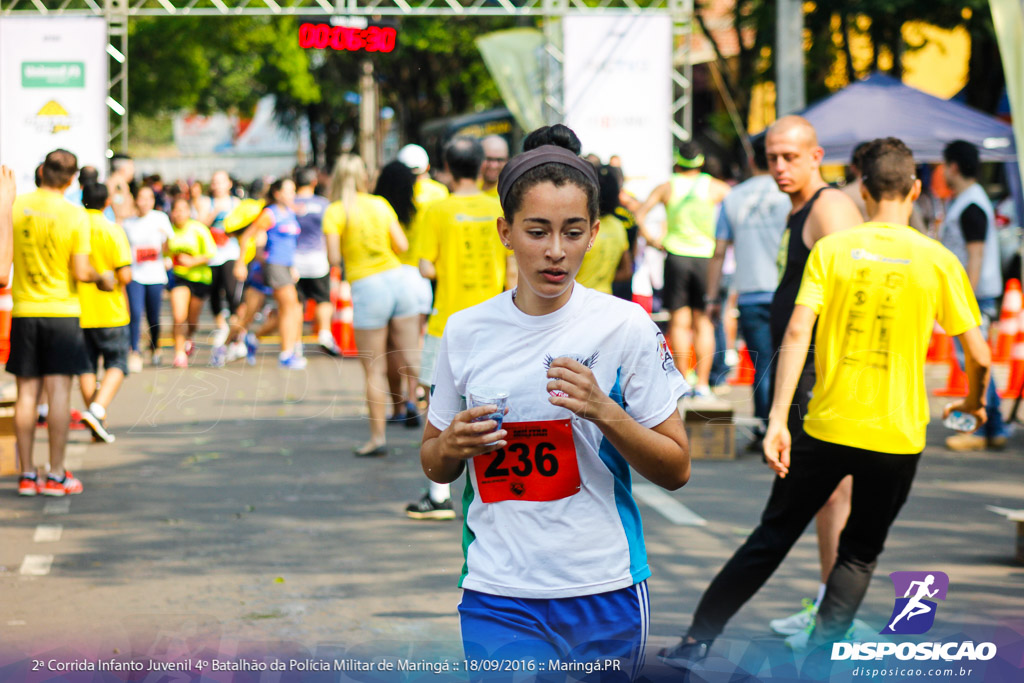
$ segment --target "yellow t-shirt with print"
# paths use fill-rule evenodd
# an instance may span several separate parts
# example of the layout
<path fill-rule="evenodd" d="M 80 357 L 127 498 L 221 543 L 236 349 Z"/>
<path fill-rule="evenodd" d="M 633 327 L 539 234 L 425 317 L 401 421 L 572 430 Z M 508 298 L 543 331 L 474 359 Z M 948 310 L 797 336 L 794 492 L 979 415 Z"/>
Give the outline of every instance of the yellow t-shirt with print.
<path fill-rule="evenodd" d="M 423 212 L 418 210 L 411 221 L 409 226 L 402 226 L 407 238 L 410 247 L 404 252 L 397 255 L 401 264 L 416 267 L 418 268 L 419 258 L 416 247 L 419 239 L 418 235 L 421 229 Z"/>
<path fill-rule="evenodd" d="M 621 220 L 613 215 L 607 214 L 600 218 L 600 228 L 592 247 L 585 255 L 580 269 L 575 279 L 584 286 L 611 295 L 614 278 L 623 255 L 628 249 L 629 245 L 626 230 Z"/>
<path fill-rule="evenodd" d="M 445 185 L 430 178 L 418 178 L 414 185 L 414 193 L 413 202 L 418 211 L 423 209 L 435 202 L 445 199 L 449 196 L 449 190 Z"/>
<path fill-rule="evenodd" d="M 496 228 L 496 219 L 503 214 L 498 201 L 481 193 L 471 195 L 455 195 L 430 205 L 424 212 L 417 250 L 421 258 L 434 263 L 437 273 L 437 284 L 433 310 L 428 325 L 428 334 L 441 338 L 448 318 L 454 313 L 482 302 L 502 292 L 504 288 L 506 258 L 509 253 L 502 244 Z"/>
<path fill-rule="evenodd" d="M 71 261 L 73 255 L 88 255 L 91 249 L 89 223 L 85 210 L 69 202 L 56 190 L 39 189 L 16 197 L 13 207 L 13 279 L 12 283 L 13 317 L 79 317 L 80 307 L 77 284 L 72 274 Z"/>
<path fill-rule="evenodd" d="M 324 236 L 340 236 L 340 250 L 344 262 L 346 279 L 351 282 L 399 267 L 400 262 L 391 245 L 390 227 L 399 220 L 390 205 L 383 197 L 362 193 L 358 193 L 356 199 L 353 219 L 348 220 L 343 202 L 339 201 L 331 203 L 324 212 L 322 223 Z"/>
<path fill-rule="evenodd" d="M 808 259 L 796 303 L 818 312 L 815 352 L 816 383 L 803 425 L 806 432 L 821 441 L 891 454 L 915 454 L 923 451 L 929 410 L 924 371 L 926 353 L 935 320 L 952 336 L 958 335 L 980 324 L 980 313 L 966 273 L 955 255 L 936 241 L 907 226 L 871 223 L 827 236 L 816 243 Z"/>
<path fill-rule="evenodd" d="M 180 228 L 174 226 L 173 233 L 167 243 L 166 250 L 175 262 L 173 272 L 176 277 L 195 283 L 204 284 L 212 284 L 212 268 L 207 264 L 189 267 L 178 265 L 174 256 L 181 254 L 185 254 L 193 256 L 214 256 L 217 250 L 215 242 L 207 226 L 197 220 L 189 220 Z"/>
<path fill-rule="evenodd" d="M 126 234 L 120 226 L 107 220 L 99 210 L 87 210 L 90 226 L 91 251 L 90 259 L 94 269 L 99 273 L 116 270 L 122 267 L 131 266 L 132 261 L 130 245 Z M 78 286 L 81 305 L 80 328 L 98 328 L 121 327 L 129 324 L 130 316 L 124 287 L 118 282 L 113 292 L 100 291 L 94 283 L 82 283 Z"/>
<path fill-rule="evenodd" d="M 400 262 L 404 265 L 418 267 L 419 257 L 415 247 L 418 240 L 417 234 L 422 221 L 423 209 L 433 203 L 447 198 L 449 194 L 447 187 L 440 183 L 431 179 L 419 179 L 414 186 L 414 195 L 413 202 L 417 212 L 408 226 L 403 225 L 410 247 L 404 252 L 398 255 Z"/>

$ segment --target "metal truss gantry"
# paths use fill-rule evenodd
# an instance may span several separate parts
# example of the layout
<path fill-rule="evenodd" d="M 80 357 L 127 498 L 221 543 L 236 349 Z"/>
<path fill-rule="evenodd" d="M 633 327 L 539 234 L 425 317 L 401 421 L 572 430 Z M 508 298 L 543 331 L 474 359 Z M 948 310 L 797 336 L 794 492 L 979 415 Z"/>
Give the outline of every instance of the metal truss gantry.
<path fill-rule="evenodd" d="M 572 15 L 617 15 L 656 14 L 669 16 L 672 20 L 674 48 L 672 76 L 673 102 L 671 114 L 672 136 L 680 141 L 689 140 L 692 134 L 692 64 L 689 58 L 694 30 L 693 18 L 694 0 L 334 0 L 136 0 L 0 0 L 0 17 L 26 15 L 103 17 L 107 24 L 110 65 L 107 102 L 110 114 L 110 149 L 119 140 L 121 148 L 126 148 L 128 140 L 128 53 L 129 21 L 135 17 L 204 16 L 209 17 L 254 16 L 356 16 L 543 17 L 545 38 L 544 80 L 545 86 L 544 109 L 549 122 L 559 122 L 564 116 L 562 73 L 563 53 L 558 19 Z"/>

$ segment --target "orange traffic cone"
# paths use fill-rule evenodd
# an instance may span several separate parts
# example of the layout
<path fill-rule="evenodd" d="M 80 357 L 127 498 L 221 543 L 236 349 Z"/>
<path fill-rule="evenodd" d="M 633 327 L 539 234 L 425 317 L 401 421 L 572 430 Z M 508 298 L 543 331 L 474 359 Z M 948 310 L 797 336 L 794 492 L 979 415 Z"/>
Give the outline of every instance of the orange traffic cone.
<path fill-rule="evenodd" d="M 968 394 L 968 379 L 966 374 L 957 361 L 955 355 L 951 354 L 948 363 L 950 370 L 946 387 L 933 391 L 933 395 L 941 397 L 966 397 Z"/>
<path fill-rule="evenodd" d="M 331 326 L 332 335 L 341 350 L 344 357 L 353 357 L 359 355 L 355 343 L 353 321 L 353 310 L 351 296 L 351 285 L 346 281 L 341 281 L 331 294 L 334 301 L 334 311 Z"/>
<path fill-rule="evenodd" d="M 0 290 L 0 363 L 6 363 L 9 357 L 10 349 L 10 340 L 12 320 L 13 299 L 10 288 L 4 288 Z"/>
<path fill-rule="evenodd" d="M 1015 343 L 1011 352 L 1010 367 L 1010 374 L 1005 388 L 1000 394 L 1000 398 L 1016 398 L 1020 396 L 1024 385 L 1024 310 L 1016 316 L 1018 326 Z"/>
<path fill-rule="evenodd" d="M 993 326 L 996 333 L 989 336 L 994 340 L 992 362 L 1007 362 L 1010 358 L 1018 330 L 1018 316 L 1024 308 L 1024 296 L 1022 292 L 1020 280 L 1010 279 L 1007 283 L 1004 295 L 999 322 L 997 326 Z"/>
<path fill-rule="evenodd" d="M 935 363 L 948 362 L 953 355 L 953 345 L 952 340 L 936 322 L 929 344 L 926 361 Z"/>
<path fill-rule="evenodd" d="M 755 368 L 746 345 L 744 344 L 741 348 L 739 355 L 740 357 L 740 363 L 736 374 L 726 382 L 732 386 L 749 386 L 753 385 L 755 377 Z"/>

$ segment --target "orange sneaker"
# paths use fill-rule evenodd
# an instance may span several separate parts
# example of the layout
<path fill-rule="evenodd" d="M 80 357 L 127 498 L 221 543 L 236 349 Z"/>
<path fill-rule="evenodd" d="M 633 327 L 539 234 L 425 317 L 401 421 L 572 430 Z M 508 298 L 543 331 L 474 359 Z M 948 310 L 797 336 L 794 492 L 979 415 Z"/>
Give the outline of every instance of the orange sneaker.
<path fill-rule="evenodd" d="M 64 479 L 60 480 L 48 474 L 46 482 L 42 487 L 41 491 L 42 495 L 58 497 L 83 493 L 83 488 L 82 483 L 69 471 L 65 471 Z"/>
<path fill-rule="evenodd" d="M 19 477 L 18 494 L 20 496 L 36 496 L 40 491 L 40 487 L 37 478 L 34 476 L 23 476 Z"/>

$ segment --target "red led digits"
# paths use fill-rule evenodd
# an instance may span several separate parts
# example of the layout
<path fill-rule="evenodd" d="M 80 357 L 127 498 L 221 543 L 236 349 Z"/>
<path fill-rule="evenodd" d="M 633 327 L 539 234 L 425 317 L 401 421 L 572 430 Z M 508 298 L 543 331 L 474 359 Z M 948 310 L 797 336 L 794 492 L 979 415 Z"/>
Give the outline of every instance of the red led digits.
<path fill-rule="evenodd" d="M 390 53 L 394 50 L 397 40 L 397 30 L 391 27 L 370 26 L 364 29 L 326 24 L 302 23 L 299 28 L 298 42 L 301 49 L 324 49 L 328 48 L 339 51 L 358 51 Z"/>

